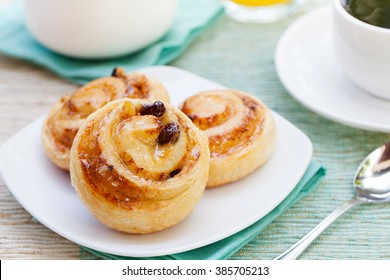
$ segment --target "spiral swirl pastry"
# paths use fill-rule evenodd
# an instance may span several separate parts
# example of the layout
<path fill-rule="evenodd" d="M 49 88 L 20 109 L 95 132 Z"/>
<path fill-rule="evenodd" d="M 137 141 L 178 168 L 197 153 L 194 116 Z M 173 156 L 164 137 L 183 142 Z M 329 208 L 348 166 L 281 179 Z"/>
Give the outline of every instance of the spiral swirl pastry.
<path fill-rule="evenodd" d="M 63 169 L 69 170 L 69 155 L 73 140 L 78 130 L 88 116 L 95 111 L 111 101 L 126 98 L 134 98 L 157 99 L 164 101 L 169 101 L 169 96 L 163 85 L 155 79 L 138 73 L 133 73 L 126 75 L 123 69 L 119 68 L 115 68 L 111 77 L 106 77 L 95 80 L 88 83 L 77 90 L 71 95 L 63 96 L 53 107 L 49 113 L 43 125 L 42 134 L 42 142 L 46 153 L 54 164 Z"/>
<path fill-rule="evenodd" d="M 89 116 L 76 135 L 71 151 L 70 173 L 72 183 L 81 199 L 98 220 L 109 227 L 125 232 L 144 234 L 162 230 L 180 222 L 188 215 L 198 202 L 205 189 L 208 173 L 210 158 L 207 137 L 178 109 L 167 103 L 137 99 L 122 99 L 108 104 Z"/>
<path fill-rule="evenodd" d="M 207 187 L 214 187 L 235 181 L 246 176 L 265 162 L 270 156 L 275 146 L 276 132 L 275 126 L 271 111 L 259 100 L 252 96 L 243 92 L 231 90 L 220 90 L 216 91 L 203 92 L 189 98 L 183 103 L 181 109 L 193 122 L 198 127 L 208 136 L 211 159 L 210 164 L 209 178 L 207 183 Z"/>

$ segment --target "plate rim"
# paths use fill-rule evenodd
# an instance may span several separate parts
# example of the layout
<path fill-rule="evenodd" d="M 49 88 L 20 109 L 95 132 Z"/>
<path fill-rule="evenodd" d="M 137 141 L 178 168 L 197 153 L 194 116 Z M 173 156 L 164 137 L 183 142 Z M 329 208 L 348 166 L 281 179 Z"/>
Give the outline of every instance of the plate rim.
<path fill-rule="evenodd" d="M 346 125 L 350 127 L 362 129 L 370 131 L 386 133 L 390 133 L 390 125 L 380 124 L 379 125 L 375 123 L 367 121 L 357 121 L 349 117 L 341 116 L 337 116 L 325 110 L 322 110 L 305 99 L 303 95 L 295 93 L 300 90 L 296 90 L 291 81 L 284 72 L 285 68 L 281 58 L 287 45 L 287 43 L 294 34 L 309 22 L 314 21 L 317 15 L 327 13 L 332 14 L 332 4 L 327 4 L 310 12 L 296 20 L 292 25 L 288 27 L 279 40 L 275 53 L 275 67 L 279 78 L 289 94 L 291 96 L 305 107 L 321 116 L 338 123 Z M 331 21 L 328 17 L 329 22 Z"/>
<path fill-rule="evenodd" d="M 127 257 L 152 257 L 179 253 L 203 247 L 219 241 L 232 235 L 252 225 L 269 213 L 275 208 L 290 194 L 302 177 L 310 164 L 313 152 L 313 146 L 311 141 L 307 135 L 297 127 L 279 114 L 273 111 L 274 116 L 285 122 L 294 129 L 310 151 L 304 161 L 301 162 L 301 170 L 295 173 L 293 182 L 290 188 L 285 190 L 285 194 L 280 196 L 280 200 L 267 208 L 264 215 L 256 219 L 252 219 L 239 229 L 234 229 L 229 232 L 223 231 L 224 234 L 219 234 L 215 241 L 209 242 L 198 242 L 190 246 L 186 245 L 182 245 L 181 247 L 176 247 L 170 251 L 165 250 L 167 249 L 155 250 L 153 254 L 149 252 L 143 253 L 135 253 L 131 252 L 125 254 L 121 252 L 113 250 L 109 251 L 105 248 L 98 246 L 89 244 L 83 240 L 80 240 L 71 234 L 69 234 L 63 230 L 58 228 L 54 225 L 48 224 L 46 220 L 37 219 L 46 227 L 63 237 L 80 246 L 83 246 L 106 253 Z M 0 148 L 0 174 L 4 181 L 7 188 L 13 195 L 19 204 L 29 213 L 33 216 L 42 216 L 40 215 L 35 215 L 35 210 L 25 203 L 23 198 L 20 198 L 18 194 L 14 194 L 11 180 L 5 170 L 4 154 L 6 153 L 6 147 L 12 144 L 13 140 L 32 126 L 36 125 L 36 122 L 42 122 L 46 114 L 44 114 L 27 125 L 20 130 L 3 143 Z M 189 74 L 214 83 L 213 81 L 204 78 L 187 71 L 170 66 L 158 66 L 154 67 L 148 67 L 139 70 L 157 69 L 179 71 L 183 74 Z"/>

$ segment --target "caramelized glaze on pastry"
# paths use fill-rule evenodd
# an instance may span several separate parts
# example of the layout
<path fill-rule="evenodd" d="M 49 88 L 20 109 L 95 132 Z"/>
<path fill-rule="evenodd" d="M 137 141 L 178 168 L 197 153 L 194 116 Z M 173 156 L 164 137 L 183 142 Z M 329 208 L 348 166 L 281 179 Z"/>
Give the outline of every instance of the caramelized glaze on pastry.
<path fill-rule="evenodd" d="M 46 152 L 52 162 L 62 169 L 69 170 L 69 152 L 76 134 L 79 128 L 90 114 L 111 101 L 126 98 L 137 98 L 158 99 L 164 101 L 169 101 L 169 96 L 163 85 L 155 79 L 138 73 L 125 74 L 123 69 L 119 68 L 115 68 L 111 77 L 101 78 L 90 82 L 78 89 L 73 94 L 62 97 L 59 102 L 55 104 L 49 113 L 44 123 L 42 133 L 42 141 Z"/>
<path fill-rule="evenodd" d="M 246 176 L 264 163 L 270 156 L 275 146 L 276 132 L 275 126 L 271 111 L 258 99 L 250 95 L 243 92 L 231 90 L 220 90 L 216 91 L 203 92 L 189 98 L 184 102 L 181 109 L 193 122 L 195 125 L 205 132 L 208 137 L 211 156 L 209 178 L 207 183 L 207 187 L 214 187 L 235 181 Z"/>
<path fill-rule="evenodd" d="M 198 202 L 205 189 L 208 174 L 210 157 L 207 138 L 180 110 L 167 103 L 137 99 L 122 99 L 108 104 L 90 115 L 76 135 L 71 151 L 70 173 L 72 183 L 81 199 L 98 220 L 107 226 L 123 232 L 144 234 L 159 231 L 179 223 L 189 214 Z"/>

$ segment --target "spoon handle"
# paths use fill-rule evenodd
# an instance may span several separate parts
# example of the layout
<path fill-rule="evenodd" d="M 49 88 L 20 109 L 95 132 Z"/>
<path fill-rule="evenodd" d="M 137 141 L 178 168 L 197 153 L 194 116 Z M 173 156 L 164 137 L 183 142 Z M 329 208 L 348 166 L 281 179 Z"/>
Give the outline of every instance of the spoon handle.
<path fill-rule="evenodd" d="M 339 217 L 354 206 L 363 203 L 364 199 L 356 197 L 341 206 L 333 212 L 327 217 L 319 224 L 301 239 L 291 247 L 274 259 L 275 260 L 294 260 L 298 258 L 302 254 L 306 248 L 308 248 L 315 239 L 328 227 Z"/>

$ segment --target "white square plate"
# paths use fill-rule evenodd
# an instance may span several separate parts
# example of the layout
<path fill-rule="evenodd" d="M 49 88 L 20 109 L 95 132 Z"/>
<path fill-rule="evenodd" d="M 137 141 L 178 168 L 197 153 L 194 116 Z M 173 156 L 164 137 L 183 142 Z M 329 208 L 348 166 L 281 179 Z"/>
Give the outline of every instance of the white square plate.
<path fill-rule="evenodd" d="M 124 256 L 142 257 L 163 255 L 181 252 L 201 247 L 225 238 L 249 226 L 267 214 L 281 202 L 292 190 L 301 178 L 308 166 L 312 155 L 312 146 L 310 141 L 299 129 L 274 112 L 278 134 L 276 148 L 269 161 L 246 178 L 219 188 L 206 190 L 200 202 L 191 214 L 181 223 L 164 231 L 146 235 L 135 235 L 122 233 L 108 228 L 95 219 L 79 199 L 70 183 L 69 174 L 55 167 L 46 156 L 41 146 L 40 139 L 41 127 L 44 116 L 33 122 L 10 139 L 0 148 L 0 168 L 4 179 L 10 191 L 22 206 L 44 225 L 66 238 L 81 245 L 104 252 Z M 200 91 L 225 88 L 220 85 L 185 71 L 172 67 L 161 66 L 147 68 L 140 71 L 161 80 L 170 92 L 173 105 L 177 105 L 190 96 Z"/>

